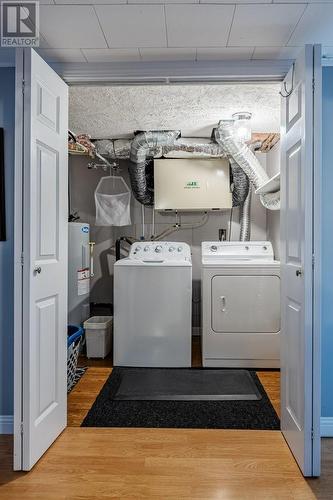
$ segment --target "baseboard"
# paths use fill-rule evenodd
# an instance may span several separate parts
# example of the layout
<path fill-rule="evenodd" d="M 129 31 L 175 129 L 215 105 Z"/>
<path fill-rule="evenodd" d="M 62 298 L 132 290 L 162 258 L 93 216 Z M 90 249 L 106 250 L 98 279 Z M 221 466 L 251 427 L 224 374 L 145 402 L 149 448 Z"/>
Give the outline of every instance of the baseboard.
<path fill-rule="evenodd" d="M 0 415 L 0 434 L 13 434 L 13 415 Z M 321 417 L 320 421 L 321 431 L 321 437 L 333 437 L 333 417 Z"/>
<path fill-rule="evenodd" d="M 333 417 L 321 417 L 320 421 L 321 433 L 321 437 L 333 437 Z"/>
<path fill-rule="evenodd" d="M 11 415 L 0 415 L 0 434 L 13 434 L 13 416 Z"/>

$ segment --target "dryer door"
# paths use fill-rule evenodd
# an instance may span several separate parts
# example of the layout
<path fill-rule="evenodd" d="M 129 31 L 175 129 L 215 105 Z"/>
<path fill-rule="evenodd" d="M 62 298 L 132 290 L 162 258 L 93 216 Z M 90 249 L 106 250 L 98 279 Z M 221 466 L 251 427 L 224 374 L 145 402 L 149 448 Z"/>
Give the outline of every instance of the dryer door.
<path fill-rule="evenodd" d="M 254 333 L 279 332 L 280 328 L 280 278 L 277 276 L 214 276 L 212 280 L 212 329 L 217 333 Z"/>

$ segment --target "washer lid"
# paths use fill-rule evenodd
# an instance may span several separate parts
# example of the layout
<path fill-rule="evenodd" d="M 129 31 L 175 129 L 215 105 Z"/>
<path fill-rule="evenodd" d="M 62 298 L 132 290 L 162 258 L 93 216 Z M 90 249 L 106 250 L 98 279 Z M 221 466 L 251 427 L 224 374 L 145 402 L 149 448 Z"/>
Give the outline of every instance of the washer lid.
<path fill-rule="evenodd" d="M 256 262 L 265 263 L 274 261 L 274 254 L 272 245 L 269 241 L 229 242 L 209 242 L 202 242 L 202 264 L 209 263 L 224 264 L 228 262 L 251 263 Z"/>

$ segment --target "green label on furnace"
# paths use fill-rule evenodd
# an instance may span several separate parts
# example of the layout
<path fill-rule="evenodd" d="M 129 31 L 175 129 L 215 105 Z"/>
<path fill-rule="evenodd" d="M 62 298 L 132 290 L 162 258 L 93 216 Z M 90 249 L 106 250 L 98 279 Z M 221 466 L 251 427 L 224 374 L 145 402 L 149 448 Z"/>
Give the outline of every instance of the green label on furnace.
<path fill-rule="evenodd" d="M 197 181 L 188 181 L 184 187 L 184 189 L 199 189 L 200 187 L 199 182 Z"/>

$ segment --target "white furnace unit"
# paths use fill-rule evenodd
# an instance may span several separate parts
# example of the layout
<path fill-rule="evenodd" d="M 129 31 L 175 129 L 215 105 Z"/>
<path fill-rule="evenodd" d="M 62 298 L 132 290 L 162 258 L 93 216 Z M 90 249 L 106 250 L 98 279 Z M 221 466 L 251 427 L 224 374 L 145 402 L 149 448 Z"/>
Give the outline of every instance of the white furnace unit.
<path fill-rule="evenodd" d="M 114 366 L 156 367 L 191 367 L 191 310 L 192 288 L 192 268 L 190 248 L 188 244 L 176 242 L 146 242 L 142 241 L 132 245 L 129 256 L 116 262 L 114 268 Z"/>
<path fill-rule="evenodd" d="M 230 168 L 229 163 L 225 158 L 213 159 L 162 159 L 154 160 L 154 185 L 155 209 L 159 211 L 197 211 L 195 210 L 206 211 L 228 209 L 232 208 L 232 195 L 230 185 Z"/>
<path fill-rule="evenodd" d="M 274 260 L 273 250 L 270 242 L 202 242 L 202 358 L 204 367 L 220 367 L 277 368 L 280 364 L 280 263 Z"/>

